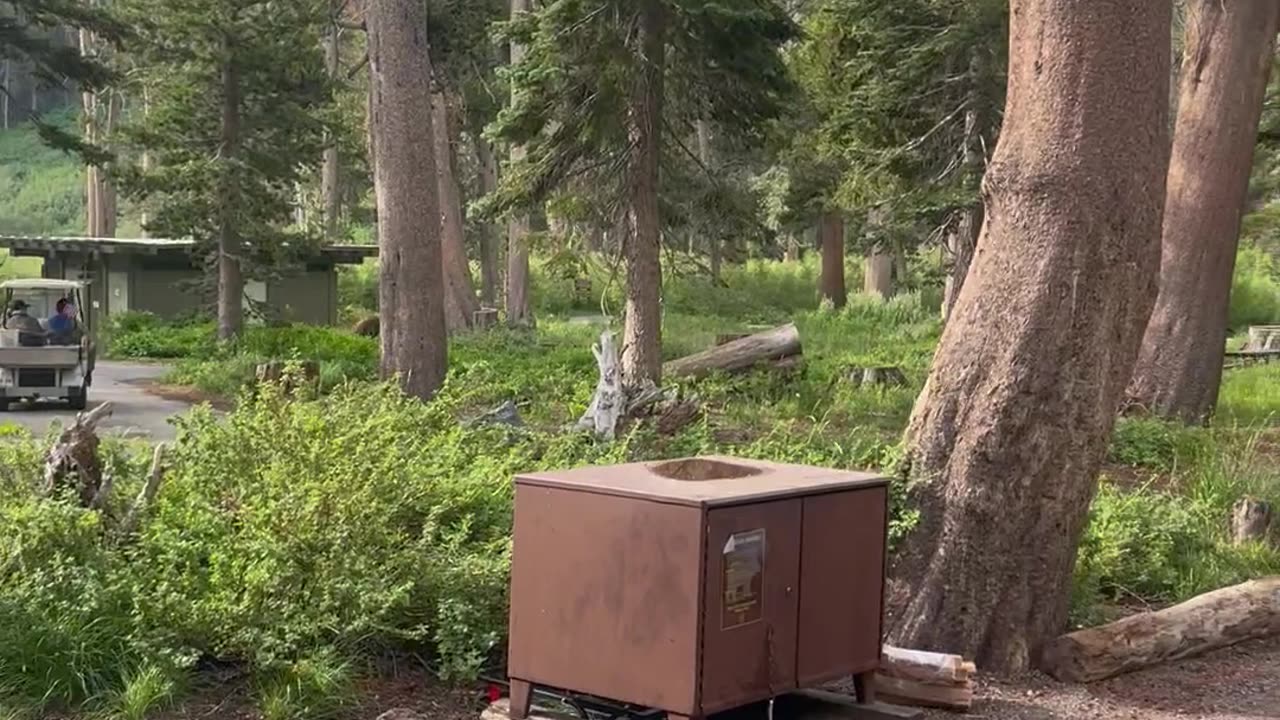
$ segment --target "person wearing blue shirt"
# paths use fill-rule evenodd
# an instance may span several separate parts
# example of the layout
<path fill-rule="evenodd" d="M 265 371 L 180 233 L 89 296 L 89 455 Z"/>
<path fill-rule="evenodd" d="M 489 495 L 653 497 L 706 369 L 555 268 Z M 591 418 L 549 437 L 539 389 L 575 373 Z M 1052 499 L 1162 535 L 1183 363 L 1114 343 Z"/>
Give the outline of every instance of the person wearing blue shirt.
<path fill-rule="evenodd" d="M 74 307 L 67 299 L 63 298 L 56 303 L 56 313 L 47 320 L 47 327 L 50 335 L 57 339 L 69 338 L 73 334 L 76 327 L 76 322 L 74 316 Z"/>

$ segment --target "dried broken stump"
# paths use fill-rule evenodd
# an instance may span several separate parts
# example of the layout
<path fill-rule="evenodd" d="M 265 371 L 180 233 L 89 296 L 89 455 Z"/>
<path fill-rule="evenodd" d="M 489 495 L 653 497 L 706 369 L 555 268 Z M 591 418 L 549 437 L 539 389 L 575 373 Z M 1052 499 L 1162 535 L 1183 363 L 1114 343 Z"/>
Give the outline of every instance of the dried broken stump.
<path fill-rule="evenodd" d="M 1042 654 L 1041 667 L 1046 673 L 1063 682 L 1093 682 L 1168 661 L 1190 657 L 1248 640 L 1280 634 L 1280 576 L 1252 581 L 1208 593 L 1167 609 L 1135 615 L 1109 624 L 1064 635 L 1051 642 Z"/>
<path fill-rule="evenodd" d="M 1269 504 L 1256 498 L 1246 497 L 1240 500 L 1234 505 L 1232 513 L 1232 535 L 1233 543 L 1238 546 L 1256 542 L 1267 542 L 1273 518 L 1273 510 Z"/>

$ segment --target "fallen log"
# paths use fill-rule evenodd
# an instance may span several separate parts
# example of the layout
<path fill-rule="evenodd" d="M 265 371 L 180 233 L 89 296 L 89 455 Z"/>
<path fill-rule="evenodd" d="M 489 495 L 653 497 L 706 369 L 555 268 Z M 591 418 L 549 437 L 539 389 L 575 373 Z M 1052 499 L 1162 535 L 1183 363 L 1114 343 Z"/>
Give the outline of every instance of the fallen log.
<path fill-rule="evenodd" d="M 1271 577 L 1217 590 L 1164 610 L 1142 613 L 1109 624 L 1064 635 L 1049 643 L 1041 656 L 1041 669 L 1062 682 L 1092 682 L 1164 662 L 1193 656 L 1248 640 L 1280 634 L 1280 577 Z"/>
<path fill-rule="evenodd" d="M 793 323 L 767 331 L 732 341 L 696 354 L 668 362 L 663 367 L 663 374 L 670 377 L 699 378 L 716 371 L 733 372 L 748 369 L 760 363 L 789 357 L 803 353 L 799 331 Z"/>

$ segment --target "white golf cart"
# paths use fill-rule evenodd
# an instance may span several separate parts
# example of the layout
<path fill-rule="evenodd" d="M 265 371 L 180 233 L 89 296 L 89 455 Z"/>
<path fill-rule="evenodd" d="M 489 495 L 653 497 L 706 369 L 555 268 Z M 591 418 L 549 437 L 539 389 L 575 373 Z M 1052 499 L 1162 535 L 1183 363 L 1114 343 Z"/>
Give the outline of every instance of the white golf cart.
<path fill-rule="evenodd" d="M 35 401 L 45 399 L 66 401 L 73 410 L 85 409 L 96 359 L 96 349 L 84 306 L 87 295 L 85 282 L 50 279 L 10 280 L 0 284 L 0 294 L 3 300 L 3 322 L 0 331 L 0 411 L 8 410 L 13 403 L 24 400 Z M 75 327 L 71 332 L 50 332 L 47 320 L 56 313 L 59 299 L 71 302 L 76 310 Z"/>

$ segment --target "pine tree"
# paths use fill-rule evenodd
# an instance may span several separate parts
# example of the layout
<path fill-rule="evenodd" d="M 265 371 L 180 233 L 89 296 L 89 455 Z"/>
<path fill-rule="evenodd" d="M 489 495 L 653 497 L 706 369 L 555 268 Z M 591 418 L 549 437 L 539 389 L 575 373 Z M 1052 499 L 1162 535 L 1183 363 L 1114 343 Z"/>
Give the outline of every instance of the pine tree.
<path fill-rule="evenodd" d="M 331 99 L 321 41 L 328 9 L 324 0 L 189 0 L 178 5 L 162 0 L 120 0 L 120 10 L 137 28 L 131 54 L 137 73 L 148 88 L 149 110 L 145 116 L 134 116 L 126 132 L 127 143 L 149 155 L 148 169 L 129 168 L 122 178 L 126 192 L 150 205 L 149 231 L 157 235 L 196 239 L 207 270 L 216 278 L 219 338 L 230 339 L 242 329 L 244 277 L 266 277 L 307 248 L 307 237 L 290 225 L 297 182 L 318 166 L 327 134 L 321 111 Z"/>
<path fill-rule="evenodd" d="M 84 90 L 91 91 L 105 87 L 112 79 L 111 70 L 96 58 L 82 54 L 75 43 L 59 41 L 56 29 L 75 28 L 91 32 L 107 45 L 118 45 L 127 34 L 127 27 L 102 8 L 82 0 L 0 0 L 0 59 L 5 71 L 0 77 L 0 95 L 4 96 L 7 108 L 10 102 L 17 102 L 10 87 L 17 75 L 16 68 L 24 68 L 33 83 L 56 85 L 74 83 Z M 43 138 L 55 146 L 77 151 L 93 162 L 105 162 L 106 156 L 100 149 L 53 126 L 40 123 L 37 116 L 37 126 Z"/>
<path fill-rule="evenodd" d="M 495 199 L 497 208 L 529 207 L 548 198 L 554 191 L 572 186 L 595 188 L 594 199 L 612 217 L 626 220 L 623 253 L 627 279 L 626 325 L 622 360 L 624 383 L 632 387 L 661 380 L 661 246 L 664 221 L 660 196 L 664 167 L 687 148 L 683 139 L 694 136 L 697 120 L 713 122 L 723 133 L 748 137 L 759 136 L 760 120 L 778 114 L 790 82 L 777 49 L 797 32 L 783 5 L 769 0 L 608 0 L 600 2 L 569 1 L 545 5 L 512 21 L 506 29 L 511 40 L 527 51 L 508 71 L 513 97 L 493 129 L 497 136 L 524 147 L 526 155 L 512 165 Z"/>
<path fill-rule="evenodd" d="M 809 103 L 782 128 L 792 146 L 784 158 L 793 176 L 811 178 L 794 188 L 791 200 L 806 226 L 825 213 L 839 212 L 868 217 L 868 228 L 877 232 L 859 243 L 868 255 L 868 269 L 884 272 L 915 237 L 930 236 L 916 229 L 921 222 L 943 229 L 951 265 L 946 306 L 954 302 L 964 278 L 981 223 L 978 186 L 998 130 L 998 108 L 1003 96 L 1007 5 L 1003 0 L 818 0 L 803 8 L 804 41 L 788 56 Z"/>

